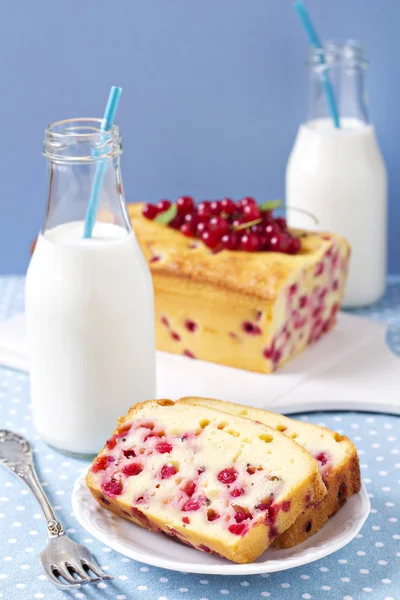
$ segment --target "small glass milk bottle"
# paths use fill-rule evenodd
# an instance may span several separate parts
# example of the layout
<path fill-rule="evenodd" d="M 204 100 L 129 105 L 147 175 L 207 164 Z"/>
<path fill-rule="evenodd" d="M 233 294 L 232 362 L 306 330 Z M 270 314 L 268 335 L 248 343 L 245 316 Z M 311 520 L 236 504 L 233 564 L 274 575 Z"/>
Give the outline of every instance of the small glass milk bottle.
<path fill-rule="evenodd" d="M 122 150 L 118 127 L 114 125 L 110 131 L 100 131 L 101 119 L 76 119 L 54 123 L 45 131 L 44 154 L 49 159 L 49 189 L 46 219 L 29 266 L 26 282 L 26 309 L 28 344 L 30 359 L 31 391 L 34 424 L 41 438 L 55 448 L 74 455 L 89 456 L 99 451 L 116 422 L 134 403 L 155 397 L 155 348 L 153 291 L 150 273 L 130 225 L 125 205 L 119 161 Z M 99 160 L 106 161 L 107 165 L 101 194 L 97 221 L 91 238 L 83 239 L 84 221 L 93 180 Z"/>
<path fill-rule="evenodd" d="M 378 300 L 384 294 L 386 273 L 387 231 L 387 178 L 385 165 L 377 141 L 373 125 L 369 124 L 364 79 L 366 63 L 362 46 L 358 42 L 349 41 L 343 44 L 327 44 L 324 50 L 312 50 L 310 70 L 310 100 L 308 121 L 300 126 L 287 166 L 286 177 L 286 201 L 288 206 L 306 210 L 314 214 L 319 222 L 316 228 L 341 234 L 351 243 L 351 253 L 349 275 L 343 304 L 348 307 L 368 305 Z M 322 83 L 322 72 L 327 69 L 339 109 L 341 128 L 335 129 L 330 116 Z M 300 212 L 288 210 L 288 221 L 291 226 L 310 228 L 310 219 Z M 324 55 L 325 65 L 321 64 L 321 51 Z"/>

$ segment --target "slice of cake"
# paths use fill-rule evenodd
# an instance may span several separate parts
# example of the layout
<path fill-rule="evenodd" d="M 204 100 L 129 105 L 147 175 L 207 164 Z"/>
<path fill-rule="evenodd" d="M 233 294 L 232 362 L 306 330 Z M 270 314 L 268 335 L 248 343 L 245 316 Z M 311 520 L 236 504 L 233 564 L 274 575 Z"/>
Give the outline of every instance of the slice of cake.
<path fill-rule="evenodd" d="M 88 487 L 96 500 L 104 507 L 119 515 L 151 530 L 162 531 L 204 552 L 216 552 L 233 561 L 241 563 L 252 562 L 284 531 L 292 524 L 304 509 L 305 503 L 319 501 L 326 493 L 315 460 L 302 448 L 284 435 L 262 424 L 240 417 L 227 414 L 213 408 L 163 400 L 135 404 L 124 418 L 120 419 L 116 430 L 92 464 L 86 479 Z"/>
<path fill-rule="evenodd" d="M 167 225 L 163 217 L 173 206 L 160 214 L 155 206 L 139 204 L 128 206 L 131 222 L 139 243 L 151 270 L 155 293 L 156 342 L 160 350 L 257 372 L 270 373 L 301 352 L 333 327 L 344 291 L 350 247 L 343 238 L 332 233 L 316 233 L 287 230 L 284 219 L 273 217 L 270 211 L 263 212 L 255 205 L 247 205 L 254 213 L 246 212 L 246 206 L 232 204 L 229 215 L 216 203 L 193 206 L 178 204 L 178 214 Z"/>
<path fill-rule="evenodd" d="M 289 548 L 303 541 L 316 532 L 325 524 L 329 517 L 336 513 L 349 497 L 359 491 L 361 487 L 360 469 L 357 451 L 354 445 L 348 438 L 326 428 L 309 423 L 294 420 L 279 414 L 232 403 L 203 398 L 185 398 L 180 401 L 206 407 L 216 408 L 227 413 L 248 418 L 265 424 L 293 439 L 310 453 L 316 461 L 327 490 L 326 496 L 316 504 L 310 501 L 306 503 L 305 509 L 292 525 L 274 541 L 274 545 L 281 548 Z"/>

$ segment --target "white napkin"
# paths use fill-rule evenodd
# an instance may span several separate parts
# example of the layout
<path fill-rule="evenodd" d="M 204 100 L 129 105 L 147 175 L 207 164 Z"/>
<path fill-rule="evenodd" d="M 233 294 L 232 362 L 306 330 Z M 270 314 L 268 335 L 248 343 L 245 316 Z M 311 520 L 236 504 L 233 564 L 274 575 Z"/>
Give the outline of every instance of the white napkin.
<path fill-rule="evenodd" d="M 158 397 L 177 399 L 187 395 L 219 398 L 288 413 L 316 410 L 351 409 L 400 414 L 400 359 L 390 352 L 385 342 L 386 325 L 376 321 L 340 312 L 337 326 L 331 333 L 275 374 L 267 375 L 245 371 L 172 354 L 157 352 L 157 383 Z M 22 314 L 0 324 L 0 365 L 28 372 L 28 361 L 25 336 L 25 320 Z"/>

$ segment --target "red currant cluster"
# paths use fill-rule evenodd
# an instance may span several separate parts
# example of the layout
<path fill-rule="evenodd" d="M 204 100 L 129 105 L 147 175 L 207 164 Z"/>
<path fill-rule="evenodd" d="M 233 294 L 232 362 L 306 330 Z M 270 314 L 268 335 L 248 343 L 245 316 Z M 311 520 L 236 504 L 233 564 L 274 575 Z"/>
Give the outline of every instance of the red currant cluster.
<path fill-rule="evenodd" d="M 186 236 L 200 238 L 205 245 L 213 250 L 240 250 L 249 252 L 260 251 L 270 251 L 294 254 L 300 251 L 300 240 L 292 235 L 288 230 L 286 220 L 281 217 L 274 218 L 271 210 L 261 210 L 254 199 L 248 196 L 235 203 L 231 198 L 214 201 L 203 201 L 196 206 L 192 197 L 188 196 L 183 196 L 177 199 L 175 213 L 167 225 L 178 230 Z M 143 208 L 143 216 L 151 220 L 170 210 L 172 205 L 169 200 L 162 200 L 157 205 L 145 204 Z"/>

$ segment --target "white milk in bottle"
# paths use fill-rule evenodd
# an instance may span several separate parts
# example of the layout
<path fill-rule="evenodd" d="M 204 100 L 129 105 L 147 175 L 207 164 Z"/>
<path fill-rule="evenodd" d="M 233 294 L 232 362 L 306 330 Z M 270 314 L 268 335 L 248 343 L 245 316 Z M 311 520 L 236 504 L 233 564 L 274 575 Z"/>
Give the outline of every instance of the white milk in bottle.
<path fill-rule="evenodd" d="M 121 148 L 118 127 L 100 135 L 100 121 L 84 119 L 55 123 L 46 130 L 45 154 L 49 159 L 49 197 L 46 223 L 38 239 L 26 278 L 26 309 L 33 418 L 38 434 L 49 444 L 64 452 L 86 456 L 96 454 L 106 441 L 119 416 L 124 415 L 132 404 L 155 397 L 155 348 L 153 291 L 150 273 L 127 217 L 119 167 Z M 94 174 L 100 154 L 107 164 L 97 221 L 91 238 L 83 239 L 84 220 Z"/>
<path fill-rule="evenodd" d="M 387 240 L 387 179 L 386 170 L 373 125 L 368 123 L 364 83 L 365 62 L 361 45 L 356 42 L 348 42 L 342 45 L 328 44 L 325 50 L 326 67 L 320 65 L 319 51 L 313 51 L 311 63 L 311 99 L 309 120 L 301 125 L 287 165 L 286 178 L 286 202 L 289 208 L 287 216 L 290 226 L 310 228 L 310 218 L 290 207 L 296 208 L 311 212 L 318 220 L 317 229 L 336 232 L 346 237 L 351 246 L 350 268 L 343 306 L 353 307 L 371 304 L 381 298 L 385 288 Z M 336 129 L 327 113 L 327 105 L 321 81 L 321 68 L 327 68 L 339 108 L 341 128 Z"/>

